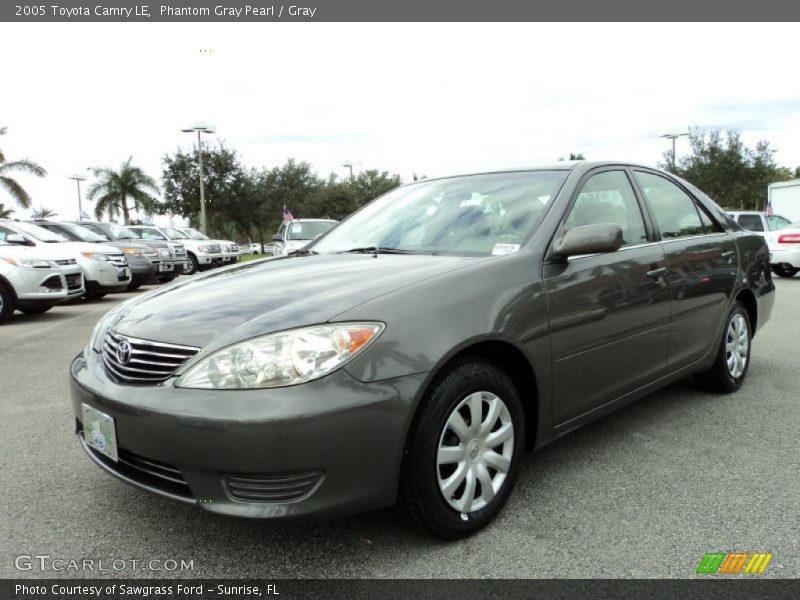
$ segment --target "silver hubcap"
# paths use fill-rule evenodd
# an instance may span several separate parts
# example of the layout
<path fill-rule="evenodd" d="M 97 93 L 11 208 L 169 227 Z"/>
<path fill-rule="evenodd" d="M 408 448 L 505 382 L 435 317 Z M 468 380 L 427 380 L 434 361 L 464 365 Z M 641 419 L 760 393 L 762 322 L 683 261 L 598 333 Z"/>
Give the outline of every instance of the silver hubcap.
<path fill-rule="evenodd" d="M 726 340 L 726 355 L 727 367 L 730 375 L 734 378 L 739 378 L 743 373 L 747 364 L 749 347 L 749 332 L 747 323 L 743 315 L 737 313 L 732 318 L 727 329 Z"/>
<path fill-rule="evenodd" d="M 437 457 L 437 477 L 441 493 L 451 507 L 463 514 L 477 511 L 485 507 L 502 488 L 511 464 L 514 445 L 514 429 L 508 408 L 500 398 L 491 392 L 481 391 L 469 395 L 458 404 L 449 417 L 440 436 Z"/>

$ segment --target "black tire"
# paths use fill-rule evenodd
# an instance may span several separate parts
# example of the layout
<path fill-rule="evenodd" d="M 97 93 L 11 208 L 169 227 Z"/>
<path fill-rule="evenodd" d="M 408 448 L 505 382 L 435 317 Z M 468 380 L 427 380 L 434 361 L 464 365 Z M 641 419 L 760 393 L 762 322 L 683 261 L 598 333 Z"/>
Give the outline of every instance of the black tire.
<path fill-rule="evenodd" d="M 192 275 L 200 271 L 200 267 L 199 263 L 197 259 L 193 254 L 189 253 L 188 256 L 190 265 L 190 269 L 183 272 L 183 274 L 188 275 Z"/>
<path fill-rule="evenodd" d="M 130 284 L 128 285 L 127 290 L 132 291 L 134 291 L 138 289 L 143 285 L 143 281 L 140 281 L 132 280 Z"/>
<path fill-rule="evenodd" d="M 46 305 L 42 306 L 33 306 L 22 308 L 17 309 L 24 314 L 29 315 L 36 315 L 45 313 L 49 311 L 54 305 Z"/>
<path fill-rule="evenodd" d="M 87 291 L 85 294 L 85 298 L 88 300 L 95 300 L 100 299 L 106 296 L 106 293 L 94 291 Z"/>
<path fill-rule="evenodd" d="M 746 377 L 750 362 L 752 331 L 748 313 L 743 304 L 737 301 L 732 307 L 726 320 L 714 363 L 711 368 L 696 375 L 696 378 L 703 388 L 719 393 L 731 393 L 737 391 L 743 383 Z M 744 366 L 740 373 L 734 375 L 729 367 L 728 362 L 730 354 L 726 345 L 732 341 L 731 329 L 733 320 L 740 317 L 746 325 L 746 334 L 747 346 Z"/>
<path fill-rule="evenodd" d="M 524 447 L 524 413 L 517 389 L 507 374 L 491 362 L 478 358 L 465 358 L 435 379 L 422 401 L 413 421 L 406 440 L 400 474 L 398 504 L 401 511 L 411 523 L 423 531 L 439 538 L 453 540 L 471 535 L 490 523 L 502 509 L 513 489 Z M 505 477 L 493 498 L 484 506 L 465 515 L 451 505 L 458 490 L 467 495 L 461 483 L 448 501 L 440 488 L 439 477 L 449 477 L 439 470 L 449 465 L 437 465 L 437 458 L 440 442 L 444 443 L 445 435 L 455 435 L 446 429 L 448 420 L 462 402 L 475 392 L 488 392 L 503 400 L 513 428 L 513 438 L 508 446 L 514 450 Z M 464 459 L 468 459 L 470 444 L 465 444 Z M 481 401 L 482 420 L 487 413 Z M 476 482 L 475 495 L 479 491 Z"/>
<path fill-rule="evenodd" d="M 10 290 L 0 281 L 0 324 L 7 322 L 10 318 L 14 311 L 14 297 Z"/>
<path fill-rule="evenodd" d="M 790 278 L 794 277 L 797 273 L 799 269 L 794 268 L 790 267 L 780 266 L 773 269 L 774 273 L 780 277 L 786 278 Z"/>

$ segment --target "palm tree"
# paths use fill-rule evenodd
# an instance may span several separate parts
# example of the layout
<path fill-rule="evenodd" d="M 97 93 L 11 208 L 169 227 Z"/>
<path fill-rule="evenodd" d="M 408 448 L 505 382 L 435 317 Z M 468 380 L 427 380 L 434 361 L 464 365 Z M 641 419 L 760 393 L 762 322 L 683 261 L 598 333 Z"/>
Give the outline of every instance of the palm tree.
<path fill-rule="evenodd" d="M 14 211 L 15 210 L 9 207 L 8 208 L 2 203 L 0 203 L 0 219 L 6 219 L 11 218 L 11 216 Z"/>
<path fill-rule="evenodd" d="M 32 211 L 32 218 L 37 219 L 45 219 L 50 217 L 54 217 L 58 215 L 54 210 L 40 206 L 40 208 Z"/>
<path fill-rule="evenodd" d="M 23 159 L 15 161 L 7 162 L 5 157 L 0 149 L 0 187 L 6 190 L 12 198 L 24 208 L 30 208 L 31 204 L 31 198 L 21 185 L 14 179 L 7 175 L 14 171 L 29 173 L 41 177 L 46 176 L 46 170 L 34 162 L 27 159 Z M 7 127 L 0 127 L 0 136 L 5 135 L 7 131 Z"/>
<path fill-rule="evenodd" d="M 159 192 L 154 179 L 144 173 L 142 169 L 131 165 L 132 157 L 125 161 L 118 172 L 108 168 L 94 168 L 93 173 L 99 180 L 90 187 L 87 193 L 87 200 L 96 200 L 95 215 L 100 220 L 105 212 L 112 218 L 118 216 L 121 210 L 125 225 L 130 223 L 130 210 L 142 210 L 148 213 L 155 212 L 157 200 L 150 192 Z M 127 202 L 130 198 L 133 202 L 132 206 Z"/>

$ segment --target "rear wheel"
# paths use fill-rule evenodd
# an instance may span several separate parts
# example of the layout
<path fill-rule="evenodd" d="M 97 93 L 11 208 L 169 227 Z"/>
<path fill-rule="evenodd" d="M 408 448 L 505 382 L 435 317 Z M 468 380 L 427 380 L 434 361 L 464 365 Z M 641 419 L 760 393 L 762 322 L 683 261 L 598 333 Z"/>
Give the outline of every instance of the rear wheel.
<path fill-rule="evenodd" d="M 732 393 L 740 388 L 746 376 L 749 365 L 752 333 L 749 316 L 745 308 L 740 302 L 736 302 L 729 313 L 714 364 L 710 369 L 697 375 L 698 380 L 702 386 L 709 390 L 721 393 Z"/>
<path fill-rule="evenodd" d="M 788 266 L 778 266 L 773 269 L 774 273 L 781 277 L 788 278 L 792 278 L 797 273 L 799 269 Z"/>
<path fill-rule="evenodd" d="M 406 442 L 400 476 L 399 499 L 400 508 L 413 524 L 430 534 L 446 539 L 456 539 L 468 536 L 485 526 L 501 511 L 512 491 L 524 445 L 524 421 L 522 405 L 516 388 L 506 373 L 488 361 L 472 358 L 457 364 L 433 384 L 416 415 Z"/>
<path fill-rule="evenodd" d="M 130 284 L 128 285 L 127 289 L 133 291 L 133 290 L 137 290 L 139 288 L 143 285 L 143 281 L 139 280 L 132 280 Z"/>
<path fill-rule="evenodd" d="M 14 299 L 13 295 L 7 287 L 0 281 L 0 325 L 8 320 L 14 311 Z"/>

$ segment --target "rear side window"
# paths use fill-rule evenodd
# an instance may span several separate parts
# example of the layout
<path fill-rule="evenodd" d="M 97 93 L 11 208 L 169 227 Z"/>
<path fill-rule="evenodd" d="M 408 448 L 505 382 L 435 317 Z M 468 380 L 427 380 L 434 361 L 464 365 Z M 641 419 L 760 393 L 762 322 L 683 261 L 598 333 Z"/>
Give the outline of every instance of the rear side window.
<path fill-rule="evenodd" d="M 648 241 L 641 211 L 629 179 L 623 171 L 606 171 L 590 177 L 581 189 L 571 210 L 564 224 L 564 232 L 578 226 L 606 223 L 618 224 L 622 231 L 624 245 L 636 244 Z"/>
<path fill-rule="evenodd" d="M 663 239 L 669 239 L 706 234 L 718 231 L 713 222 L 702 210 L 697 207 L 694 199 L 676 185 L 664 177 L 648 173 L 636 171 L 635 175 L 652 209 L 654 217 Z"/>
<path fill-rule="evenodd" d="M 743 228 L 750 231 L 764 232 L 764 226 L 760 215 L 746 214 L 742 214 L 738 216 L 737 223 Z"/>

